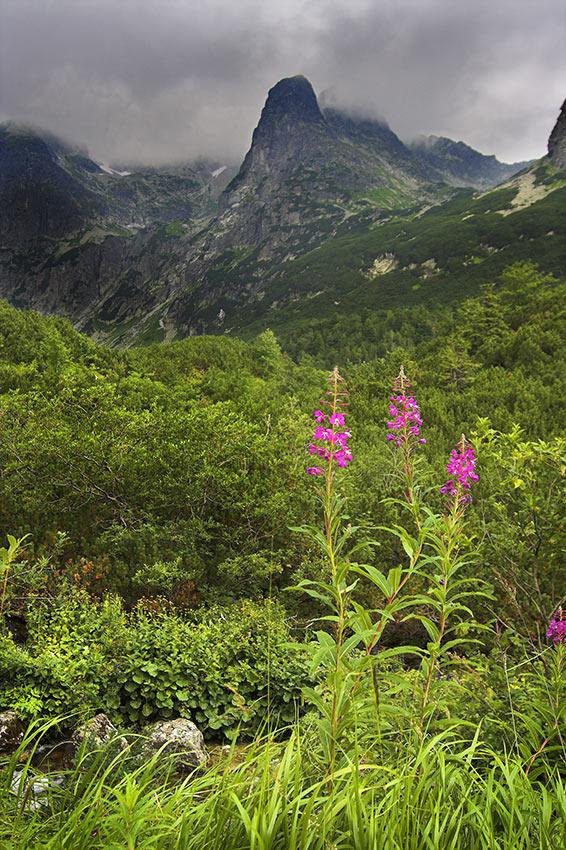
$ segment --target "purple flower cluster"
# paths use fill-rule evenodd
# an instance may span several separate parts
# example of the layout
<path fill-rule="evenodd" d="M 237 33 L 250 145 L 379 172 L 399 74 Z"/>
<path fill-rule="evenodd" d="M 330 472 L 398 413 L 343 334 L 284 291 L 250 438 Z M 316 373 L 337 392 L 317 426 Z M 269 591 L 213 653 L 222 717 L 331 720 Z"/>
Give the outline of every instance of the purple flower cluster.
<path fill-rule="evenodd" d="M 547 638 L 551 638 L 556 646 L 557 645 L 566 642 L 566 620 L 562 619 L 560 614 L 560 620 L 553 619 L 550 621 L 547 633 Z"/>
<path fill-rule="evenodd" d="M 344 414 L 338 412 L 327 415 L 319 410 L 314 413 L 318 426 L 314 431 L 313 440 L 319 441 L 319 446 L 312 442 L 309 446 L 310 453 L 315 454 L 328 462 L 332 459 L 340 467 L 345 467 L 354 459 L 347 443 L 350 433 L 348 429 L 337 431 L 337 427 L 344 428 Z M 319 467 L 308 467 L 307 473 L 315 475 L 324 474 L 324 470 Z M 330 427 L 323 427 L 327 421 Z"/>
<path fill-rule="evenodd" d="M 441 493 L 447 493 L 451 496 L 455 495 L 458 491 L 469 490 L 472 482 L 478 481 L 478 476 L 475 472 L 476 460 L 473 447 L 467 442 L 463 434 L 462 437 L 455 449 L 452 450 L 447 466 L 447 471 L 450 477 L 445 484 L 440 490 Z M 461 497 L 460 501 L 464 502 L 471 501 L 471 495 Z"/>
<path fill-rule="evenodd" d="M 335 460 L 338 467 L 345 467 L 354 459 L 347 443 L 350 433 L 345 427 L 344 414 L 336 408 L 346 406 L 347 389 L 339 390 L 340 382 L 344 382 L 339 374 L 337 366 L 328 378 L 333 389 L 327 390 L 327 395 L 332 396 L 332 400 L 325 400 L 322 404 L 329 404 L 331 412 L 326 414 L 321 410 L 317 410 L 314 414 L 317 424 L 313 437 L 313 441 L 318 441 L 310 444 L 309 449 L 310 453 L 316 455 L 332 465 Z M 307 473 L 314 475 L 326 474 L 324 468 L 314 467 L 307 468 Z"/>
<path fill-rule="evenodd" d="M 401 446 L 404 442 L 409 446 L 415 443 L 426 443 L 426 439 L 418 439 L 422 422 L 420 410 L 414 397 L 402 394 L 390 397 L 390 406 L 389 411 L 391 418 L 387 423 L 388 427 L 392 431 L 387 436 L 387 441 L 394 441 L 396 446 Z"/>

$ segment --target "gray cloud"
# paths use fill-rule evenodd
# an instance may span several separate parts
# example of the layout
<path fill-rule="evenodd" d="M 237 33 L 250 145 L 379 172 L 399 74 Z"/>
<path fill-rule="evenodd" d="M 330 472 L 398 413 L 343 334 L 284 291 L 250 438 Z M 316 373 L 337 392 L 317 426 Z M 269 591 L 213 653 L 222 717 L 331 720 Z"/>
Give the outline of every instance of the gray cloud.
<path fill-rule="evenodd" d="M 451 136 L 506 161 L 540 156 L 566 94 L 566 11 L 562 0 L 413 0 L 287 0 L 284 6 L 274 0 L 210 0 L 205 4 L 192 0 L 79 0 L 2 0 L 0 15 L 0 118 L 31 122 L 87 147 L 99 161 L 161 163 L 194 159 L 200 155 L 239 159 L 245 154 L 268 89 L 281 77 L 303 72 L 318 92 L 331 87 L 336 98 L 366 113 L 383 115 L 403 139 L 422 133 Z"/>

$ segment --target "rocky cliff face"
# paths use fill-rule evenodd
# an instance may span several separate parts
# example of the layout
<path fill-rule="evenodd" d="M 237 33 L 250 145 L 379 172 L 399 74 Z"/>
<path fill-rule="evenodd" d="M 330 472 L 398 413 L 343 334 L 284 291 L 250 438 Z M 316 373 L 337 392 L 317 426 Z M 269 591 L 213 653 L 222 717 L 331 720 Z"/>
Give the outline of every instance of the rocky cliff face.
<path fill-rule="evenodd" d="M 548 155 L 554 167 L 561 169 L 566 169 L 566 100 L 563 105 L 555 126 L 549 138 L 548 145 Z"/>
<path fill-rule="evenodd" d="M 250 147 L 238 174 L 220 198 L 220 212 L 213 241 L 221 250 L 233 246 L 259 246 L 259 256 L 264 259 L 276 256 L 294 255 L 313 246 L 342 222 L 345 217 L 370 206 L 377 210 L 400 208 L 420 203 L 435 196 L 436 190 L 420 166 L 393 132 L 379 123 L 350 117 L 335 110 L 321 111 L 311 84 L 302 75 L 282 80 L 270 90 Z"/>
<path fill-rule="evenodd" d="M 251 146 L 236 177 L 225 192 L 224 204 L 229 205 L 239 188 L 246 183 L 260 182 L 268 175 L 282 180 L 294 169 L 296 156 L 302 159 L 316 152 L 325 133 L 325 122 L 312 87 L 303 75 L 281 80 L 270 90 L 258 124 L 253 133 Z"/>
<path fill-rule="evenodd" d="M 41 237 L 60 238 L 81 228 L 90 219 L 103 211 L 98 198 L 80 181 L 61 168 L 55 155 L 44 141 L 32 132 L 13 125 L 4 125 L 0 130 L 0 239 L 4 245 L 20 245 Z"/>

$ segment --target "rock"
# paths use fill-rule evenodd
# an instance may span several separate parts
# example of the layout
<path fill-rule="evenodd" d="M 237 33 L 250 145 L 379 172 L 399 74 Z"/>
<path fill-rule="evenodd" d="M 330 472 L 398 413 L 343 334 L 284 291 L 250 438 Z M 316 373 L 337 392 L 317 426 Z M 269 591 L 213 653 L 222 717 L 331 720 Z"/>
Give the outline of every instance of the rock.
<path fill-rule="evenodd" d="M 0 751 L 11 751 L 16 749 L 23 739 L 23 726 L 16 712 L 12 710 L 0 713 Z"/>
<path fill-rule="evenodd" d="M 158 752 L 164 757 L 172 757 L 175 768 L 180 771 L 185 771 L 204 766 L 207 761 L 203 735 L 194 723 L 184 718 L 178 718 L 174 720 L 158 722 L 148 727 L 145 731 L 147 738 L 142 747 L 141 754 L 144 759 L 149 759 Z"/>
<path fill-rule="evenodd" d="M 85 740 L 87 740 L 87 749 L 92 750 L 103 749 L 109 742 L 118 738 L 118 731 L 108 718 L 104 713 L 100 713 L 78 728 L 74 733 L 71 739 L 71 744 L 74 751 L 78 750 Z M 119 748 L 123 750 L 127 748 L 127 741 L 123 738 L 118 739 Z"/>
<path fill-rule="evenodd" d="M 395 254 L 389 252 L 376 257 L 372 266 L 365 274 L 370 279 L 374 279 L 398 268 L 399 262 Z"/>
<path fill-rule="evenodd" d="M 559 116 L 548 141 L 548 155 L 554 167 L 560 169 L 566 169 L 566 100 L 563 105 Z"/>
<path fill-rule="evenodd" d="M 49 791 L 62 785 L 65 779 L 65 775 L 48 775 L 37 778 L 31 777 L 27 770 L 14 771 L 10 785 L 11 792 L 17 796 L 21 806 L 33 811 L 49 806 L 49 799 L 44 799 Z"/>
<path fill-rule="evenodd" d="M 462 187 L 466 186 L 484 190 L 493 188 L 535 162 L 535 160 L 522 161 L 509 164 L 500 162 L 495 156 L 482 154 L 461 141 L 455 141 L 449 138 L 432 135 L 426 136 L 422 135 L 407 144 L 409 148 L 418 160 L 428 171 L 430 179 L 441 180 L 450 185 Z"/>

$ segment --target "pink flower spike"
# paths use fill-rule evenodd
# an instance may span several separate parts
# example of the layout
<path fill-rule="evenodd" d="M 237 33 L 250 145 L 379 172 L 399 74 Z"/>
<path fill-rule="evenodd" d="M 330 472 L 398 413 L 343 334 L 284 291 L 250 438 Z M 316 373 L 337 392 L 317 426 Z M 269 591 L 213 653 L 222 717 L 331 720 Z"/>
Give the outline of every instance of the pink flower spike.
<path fill-rule="evenodd" d="M 391 395 L 390 400 L 389 412 L 390 418 L 387 424 L 390 431 L 401 433 L 387 435 L 387 441 L 392 441 L 399 447 L 404 445 L 408 453 L 416 443 L 425 442 L 418 439 L 410 439 L 419 437 L 422 424 L 422 417 L 415 397 L 406 395 L 402 392 L 397 395 Z M 401 366 L 401 371 L 394 385 L 395 389 L 405 390 L 409 383 Z"/>
<path fill-rule="evenodd" d="M 546 637 L 551 638 L 555 646 L 556 645 L 566 642 L 566 620 L 563 619 L 562 609 L 559 609 L 558 614 L 558 619 L 553 619 L 550 621 Z"/>
<path fill-rule="evenodd" d="M 350 433 L 345 427 L 344 417 L 345 413 L 336 408 L 346 406 L 347 390 L 338 390 L 338 382 L 343 381 L 336 366 L 328 379 L 333 388 L 325 393 L 333 399 L 322 400 L 322 404 L 330 405 L 331 409 L 327 415 L 320 409 L 313 412 L 317 424 L 313 436 L 313 441 L 308 447 L 309 453 L 317 456 L 331 465 L 335 457 L 337 466 L 346 466 L 353 458 L 347 444 Z M 324 470 L 319 467 L 308 467 L 307 472 L 314 475 L 325 474 Z M 330 479 L 331 481 L 335 470 L 330 469 Z M 342 432 L 337 428 L 344 428 Z"/>
<path fill-rule="evenodd" d="M 447 463 L 447 471 L 450 476 L 442 488 L 440 488 L 440 492 L 449 494 L 452 498 L 458 492 L 469 490 L 472 482 L 478 481 L 478 476 L 475 470 L 476 461 L 473 447 L 466 440 L 463 434 L 456 448 L 452 450 L 450 457 Z M 458 501 L 464 504 L 471 501 L 471 495 L 463 493 Z"/>

